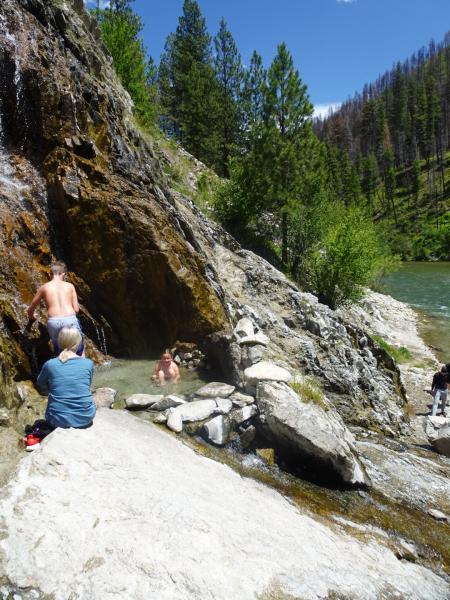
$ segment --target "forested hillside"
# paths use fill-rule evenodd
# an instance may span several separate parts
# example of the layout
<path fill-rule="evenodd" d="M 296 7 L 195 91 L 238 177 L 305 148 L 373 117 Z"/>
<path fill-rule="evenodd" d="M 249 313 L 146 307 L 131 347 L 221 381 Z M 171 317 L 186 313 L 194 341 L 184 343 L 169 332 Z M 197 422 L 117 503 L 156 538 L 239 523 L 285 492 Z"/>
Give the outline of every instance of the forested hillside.
<path fill-rule="evenodd" d="M 222 177 L 201 196 L 207 197 L 209 212 L 247 247 L 256 250 L 332 307 L 358 298 L 364 285 L 370 284 L 395 263 L 391 250 L 408 258 L 422 257 L 416 248 L 424 247 L 423 256 L 445 257 L 448 244 L 445 227 L 446 174 L 445 163 L 449 141 L 448 110 L 449 81 L 447 44 L 426 51 L 405 66 L 401 65 L 342 108 L 339 113 L 322 122 L 313 123 L 313 105 L 287 46 L 281 42 L 273 59 L 267 68 L 256 50 L 245 68 L 235 41 L 223 18 L 215 36 L 211 36 L 196 0 L 185 0 L 178 24 L 167 40 L 159 66 L 148 56 L 139 36 L 143 24 L 132 9 L 132 0 L 113 0 L 107 10 L 93 10 L 121 80 L 133 99 L 137 120 L 157 138 L 179 144 Z M 427 233 L 421 233 L 424 204 L 431 209 L 426 213 Z M 423 246 L 415 239 L 410 226 L 418 227 Z M 398 235 L 404 232 L 401 246 Z"/>
<path fill-rule="evenodd" d="M 390 235 L 404 258 L 450 258 L 450 192 L 449 188 L 450 142 L 450 32 L 440 44 L 432 42 L 403 63 L 399 63 L 342 105 L 338 111 L 315 123 L 315 130 L 320 139 L 325 141 L 350 158 L 358 172 L 362 193 L 374 218 L 391 226 Z"/>

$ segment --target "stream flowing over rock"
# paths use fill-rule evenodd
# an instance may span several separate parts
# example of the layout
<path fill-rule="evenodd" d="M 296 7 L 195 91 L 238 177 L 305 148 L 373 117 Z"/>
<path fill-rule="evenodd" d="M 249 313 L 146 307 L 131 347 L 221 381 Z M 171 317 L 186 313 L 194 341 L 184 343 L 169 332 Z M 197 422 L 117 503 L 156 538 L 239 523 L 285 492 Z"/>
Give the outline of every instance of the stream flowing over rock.
<path fill-rule="evenodd" d="M 360 532 L 360 539 L 350 536 L 342 525 L 319 522 L 289 502 L 278 493 L 248 478 L 243 479 L 228 467 L 197 455 L 166 433 L 128 414 L 100 409 L 94 426 L 87 430 L 57 430 L 46 439 L 39 450 L 22 460 L 17 476 L 3 492 L 0 504 L 2 574 L 15 586 L 30 588 L 59 600 L 74 598 L 105 600 L 118 597 L 122 600 L 198 600 L 203 597 L 218 600 L 248 600 L 278 598 L 322 599 L 328 597 L 372 599 L 389 598 L 410 598 L 416 600 L 434 600 L 447 597 L 449 590 L 447 582 L 425 568 L 397 558 L 392 551 L 378 542 L 369 530 Z"/>

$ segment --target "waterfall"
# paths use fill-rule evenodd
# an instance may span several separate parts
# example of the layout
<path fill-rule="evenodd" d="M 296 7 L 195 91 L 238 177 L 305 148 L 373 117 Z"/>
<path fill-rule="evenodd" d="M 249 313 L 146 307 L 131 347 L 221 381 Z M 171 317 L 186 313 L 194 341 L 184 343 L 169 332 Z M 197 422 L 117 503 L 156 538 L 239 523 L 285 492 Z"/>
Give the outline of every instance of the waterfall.
<path fill-rule="evenodd" d="M 98 347 L 103 354 L 106 355 L 108 354 L 107 349 L 106 339 L 103 327 L 95 325 L 96 334 L 98 342 Z"/>
<path fill-rule="evenodd" d="M 80 128 L 78 124 L 77 116 L 77 112 L 76 101 L 72 93 L 70 95 L 72 110 L 73 120 L 75 127 L 76 131 L 80 131 Z"/>

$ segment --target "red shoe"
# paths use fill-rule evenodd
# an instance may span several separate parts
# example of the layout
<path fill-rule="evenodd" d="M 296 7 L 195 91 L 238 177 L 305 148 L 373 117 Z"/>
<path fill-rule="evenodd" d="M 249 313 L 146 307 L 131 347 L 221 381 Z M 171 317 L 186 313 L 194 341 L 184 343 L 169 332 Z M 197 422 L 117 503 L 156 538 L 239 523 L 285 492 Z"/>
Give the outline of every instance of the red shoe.
<path fill-rule="evenodd" d="M 25 450 L 30 452 L 34 450 L 39 447 L 41 439 L 41 438 L 32 434 L 30 434 L 26 436 L 26 443 Z"/>

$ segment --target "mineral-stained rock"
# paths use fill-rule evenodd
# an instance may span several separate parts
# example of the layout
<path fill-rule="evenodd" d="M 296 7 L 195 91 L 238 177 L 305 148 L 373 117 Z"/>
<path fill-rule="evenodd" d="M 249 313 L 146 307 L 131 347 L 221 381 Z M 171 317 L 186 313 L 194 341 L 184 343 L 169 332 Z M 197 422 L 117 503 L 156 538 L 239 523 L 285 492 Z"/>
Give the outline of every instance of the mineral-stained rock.
<path fill-rule="evenodd" d="M 79 0 L 63 2 L 1 0 L 0 5 L 0 151 L 2 170 L 0 197 L 0 278 L 2 282 L 0 345 L 7 385 L 20 378 L 31 378 L 50 355 L 45 327 L 27 328 L 26 308 L 38 286 L 47 280 L 51 258 L 62 258 L 68 263 L 70 280 L 76 285 L 82 305 L 81 318 L 84 331 L 102 351 L 136 353 L 160 347 L 177 339 L 202 340 L 207 334 L 230 326 L 217 276 L 204 251 L 196 244 L 188 218 L 177 211 L 154 148 L 135 125 L 132 102 L 115 75 L 110 56 L 101 44 L 99 29 Z"/>
<path fill-rule="evenodd" d="M 257 405 L 261 415 L 261 426 L 273 443 L 295 456 L 301 461 L 309 460 L 322 466 L 324 470 L 332 473 L 346 484 L 357 485 L 369 483 L 353 445 L 353 437 L 336 411 L 327 411 L 313 402 L 305 403 L 286 383 L 276 382 L 260 382 L 258 386 Z"/>
<path fill-rule="evenodd" d="M 211 382 L 202 387 L 197 390 L 194 395 L 199 398 L 226 398 L 230 396 L 234 391 L 236 387 L 220 382 Z"/>
<path fill-rule="evenodd" d="M 230 423 L 229 418 L 225 415 L 218 415 L 204 424 L 202 431 L 207 440 L 212 443 L 219 446 L 224 446 L 228 441 L 230 433 Z"/>
<path fill-rule="evenodd" d="M 139 394 L 134 394 L 130 396 L 125 400 L 126 408 L 130 410 L 143 410 L 152 406 L 152 405 L 162 401 L 164 397 L 163 395 Z"/>
<path fill-rule="evenodd" d="M 268 465 L 272 466 L 274 464 L 275 460 L 275 452 L 273 448 L 260 448 L 256 449 L 256 454 L 265 461 Z"/>

